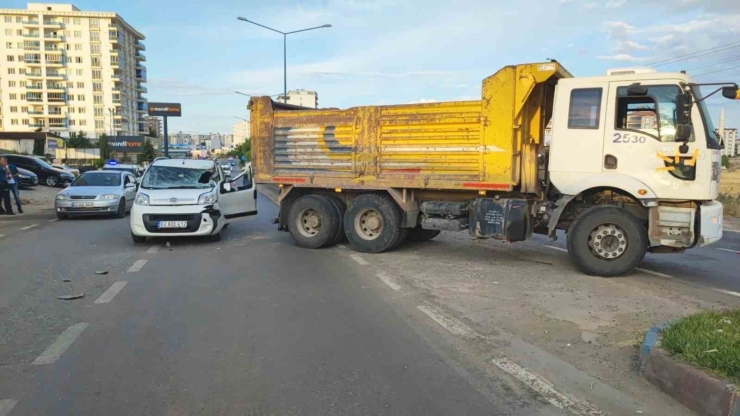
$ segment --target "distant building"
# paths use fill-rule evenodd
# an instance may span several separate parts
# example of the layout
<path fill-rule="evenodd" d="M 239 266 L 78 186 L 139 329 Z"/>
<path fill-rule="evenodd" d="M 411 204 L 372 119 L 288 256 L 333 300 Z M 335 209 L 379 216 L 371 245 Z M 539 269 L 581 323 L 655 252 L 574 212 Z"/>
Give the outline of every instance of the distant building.
<path fill-rule="evenodd" d="M 149 131 L 154 131 L 156 137 L 161 138 L 163 133 L 162 132 L 162 120 L 158 117 L 146 117 L 144 118 L 147 135 Z"/>
<path fill-rule="evenodd" d="M 723 136 L 724 149 L 721 150 L 721 154 L 730 157 L 734 157 L 740 153 L 740 141 L 738 141 L 738 129 L 734 128 L 724 128 L 724 138 Z M 714 130 L 719 137 L 719 129 Z"/>
<path fill-rule="evenodd" d="M 233 146 L 233 134 L 224 134 L 226 135 L 222 135 L 222 147 L 228 148 L 232 148 Z"/>
<path fill-rule="evenodd" d="M 317 92 L 299 89 L 297 90 L 289 90 L 288 95 L 287 104 L 311 108 L 318 108 L 318 96 Z M 284 102 L 283 95 L 279 95 L 277 99 L 278 102 Z"/>
<path fill-rule="evenodd" d="M 245 120 L 235 123 L 232 128 L 232 137 L 233 135 L 232 144 L 234 147 L 238 146 L 246 141 L 250 136 L 250 122 Z"/>

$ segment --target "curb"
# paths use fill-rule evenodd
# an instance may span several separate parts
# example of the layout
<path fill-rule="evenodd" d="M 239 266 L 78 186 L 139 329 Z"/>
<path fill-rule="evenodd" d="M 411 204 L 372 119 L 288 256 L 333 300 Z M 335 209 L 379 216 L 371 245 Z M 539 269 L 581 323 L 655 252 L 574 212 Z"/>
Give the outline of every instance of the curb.
<path fill-rule="evenodd" d="M 740 393 L 733 384 L 721 379 L 716 378 L 704 371 L 674 359 L 664 350 L 656 346 L 660 331 L 671 323 L 664 323 L 650 328 L 640 349 L 639 360 L 639 371 L 644 378 L 659 389 L 701 416 L 740 416 Z"/>

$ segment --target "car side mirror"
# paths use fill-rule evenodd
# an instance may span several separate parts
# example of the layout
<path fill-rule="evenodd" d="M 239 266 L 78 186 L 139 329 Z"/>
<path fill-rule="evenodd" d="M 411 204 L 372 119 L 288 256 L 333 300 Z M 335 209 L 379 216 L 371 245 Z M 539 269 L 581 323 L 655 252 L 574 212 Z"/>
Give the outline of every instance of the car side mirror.
<path fill-rule="evenodd" d="M 692 124 L 678 124 L 676 127 L 675 140 L 678 142 L 688 142 L 692 134 Z"/>
<path fill-rule="evenodd" d="M 134 183 L 128 183 L 124 186 L 127 188 L 135 188 L 136 186 L 136 184 Z"/>
<path fill-rule="evenodd" d="M 739 100 L 740 98 L 740 89 L 736 86 L 730 86 L 728 87 L 723 87 L 722 90 L 722 96 L 728 99 Z"/>
<path fill-rule="evenodd" d="M 222 186 L 224 192 L 230 192 L 231 190 L 231 184 L 228 182 L 224 182 Z"/>

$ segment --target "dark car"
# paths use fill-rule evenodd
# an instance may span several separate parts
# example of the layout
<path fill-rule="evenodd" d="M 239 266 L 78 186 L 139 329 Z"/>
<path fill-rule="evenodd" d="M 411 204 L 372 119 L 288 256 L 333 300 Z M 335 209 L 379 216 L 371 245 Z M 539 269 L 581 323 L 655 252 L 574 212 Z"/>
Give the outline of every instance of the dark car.
<path fill-rule="evenodd" d="M 41 159 L 29 156 L 19 155 L 1 155 L 7 158 L 9 163 L 16 165 L 16 167 L 28 170 L 37 175 L 39 182 L 48 186 L 61 186 L 66 183 L 71 183 L 75 178 L 72 173 L 53 168 L 50 164 Z"/>
<path fill-rule="evenodd" d="M 27 187 L 38 186 L 38 176 L 34 173 L 25 169 L 18 168 L 18 172 L 20 175 L 18 181 L 19 187 L 25 188 Z"/>

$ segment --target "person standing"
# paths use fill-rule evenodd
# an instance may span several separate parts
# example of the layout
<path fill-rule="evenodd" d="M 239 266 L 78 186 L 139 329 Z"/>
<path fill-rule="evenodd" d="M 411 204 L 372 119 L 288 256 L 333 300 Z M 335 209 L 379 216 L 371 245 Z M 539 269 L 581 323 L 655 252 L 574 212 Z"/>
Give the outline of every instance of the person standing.
<path fill-rule="evenodd" d="M 0 157 L 0 200 L 4 205 L 5 209 L 3 210 L 0 206 L 0 215 L 15 215 L 12 210 L 12 206 L 10 200 L 10 190 L 8 181 L 9 171 L 6 166 L 7 161 L 4 157 Z"/>
<path fill-rule="evenodd" d="M 22 214 L 23 213 L 21 201 L 19 197 L 19 190 L 20 174 L 17 167 L 6 160 L 7 169 L 10 171 L 11 177 L 12 179 L 9 180 L 10 187 L 10 191 L 15 199 L 18 213 Z"/>

